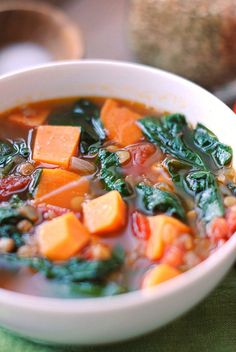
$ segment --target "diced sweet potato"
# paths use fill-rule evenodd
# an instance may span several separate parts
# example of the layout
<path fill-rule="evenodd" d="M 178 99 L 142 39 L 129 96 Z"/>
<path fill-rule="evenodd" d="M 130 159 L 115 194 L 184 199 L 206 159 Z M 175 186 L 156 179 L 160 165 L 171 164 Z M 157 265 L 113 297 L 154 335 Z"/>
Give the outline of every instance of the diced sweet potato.
<path fill-rule="evenodd" d="M 24 113 L 24 111 L 17 111 L 10 114 L 8 118 L 9 121 L 14 124 L 22 127 L 31 128 L 39 126 L 43 124 L 46 120 L 49 113 L 49 109 L 42 109 L 37 111 L 34 111 L 29 114 Z"/>
<path fill-rule="evenodd" d="M 142 288 L 148 288 L 153 287 L 161 283 L 177 276 L 182 273 L 180 271 L 166 264 L 160 264 L 149 270 L 144 276 L 143 282 L 142 284 Z"/>
<path fill-rule="evenodd" d="M 84 223 L 87 228 L 91 234 L 103 236 L 119 230 L 125 225 L 126 219 L 126 206 L 120 195 L 118 191 L 111 191 L 104 195 L 85 203 L 82 204 L 83 209 Z"/>
<path fill-rule="evenodd" d="M 81 177 L 77 174 L 72 172 L 61 169 L 43 169 L 40 179 L 39 184 L 36 190 L 35 197 L 35 203 L 37 204 L 44 203 L 52 205 L 77 211 L 75 199 L 79 197 L 83 197 L 89 190 L 89 182 L 87 178 Z"/>
<path fill-rule="evenodd" d="M 191 233 L 191 229 L 186 225 L 173 217 L 165 215 L 158 215 L 154 216 L 148 217 L 150 227 L 151 235 L 148 241 L 146 253 L 147 257 L 151 260 L 158 260 L 163 256 L 165 246 L 170 244 L 180 235 L 184 233 Z"/>
<path fill-rule="evenodd" d="M 37 128 L 36 135 L 33 152 L 33 159 L 37 162 L 53 164 L 68 168 L 71 156 L 75 155 L 77 150 L 80 137 L 80 127 L 64 126 L 50 126 L 46 125 L 44 126 L 40 126 Z"/>
<path fill-rule="evenodd" d="M 42 224 L 39 230 L 38 238 L 39 244 L 40 253 L 51 260 L 66 260 L 73 256 L 83 248 L 89 241 L 90 237 L 88 231 L 72 212 L 60 216 L 50 221 Z"/>
<path fill-rule="evenodd" d="M 101 119 L 103 124 L 105 128 L 109 139 L 110 139 L 117 143 L 121 146 L 127 146 L 135 143 L 139 141 L 142 137 L 142 133 L 139 127 L 137 126 L 136 121 L 141 117 L 139 114 L 124 106 L 119 106 L 118 102 L 112 99 L 107 99 L 104 104 L 101 111 Z"/>

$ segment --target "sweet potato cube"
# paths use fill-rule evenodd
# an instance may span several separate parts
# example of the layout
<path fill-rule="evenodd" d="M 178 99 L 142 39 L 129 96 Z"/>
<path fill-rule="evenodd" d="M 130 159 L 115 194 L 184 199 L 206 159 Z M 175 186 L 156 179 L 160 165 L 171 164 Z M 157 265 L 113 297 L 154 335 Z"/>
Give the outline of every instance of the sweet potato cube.
<path fill-rule="evenodd" d="M 142 288 L 148 288 L 153 287 L 161 283 L 177 276 L 182 273 L 180 271 L 166 264 L 161 264 L 147 271 L 144 277 L 142 285 Z"/>
<path fill-rule="evenodd" d="M 27 114 L 27 115 L 22 111 L 16 111 L 10 114 L 8 118 L 8 121 L 14 124 L 22 127 L 31 128 L 36 127 L 41 125 L 45 122 L 47 118 L 49 113 L 49 109 L 41 109 L 37 111 L 33 111 L 32 114 Z"/>
<path fill-rule="evenodd" d="M 119 230 L 125 225 L 126 219 L 126 205 L 118 191 L 111 191 L 104 195 L 85 203 L 83 203 L 82 207 L 83 209 L 84 223 L 87 228 L 91 234 L 103 236 Z"/>
<path fill-rule="evenodd" d="M 78 199 L 78 197 L 83 197 L 89 190 L 89 181 L 85 177 L 81 177 L 76 173 L 61 169 L 43 169 L 35 195 L 35 203 L 37 204 L 44 203 L 77 211 L 75 199 Z"/>
<path fill-rule="evenodd" d="M 39 244 L 40 253 L 51 260 L 66 260 L 73 256 L 83 248 L 89 241 L 90 237 L 88 231 L 72 212 L 70 212 L 45 223 L 42 224 L 39 230 L 38 238 Z"/>
<path fill-rule="evenodd" d="M 191 233 L 191 229 L 186 225 L 173 217 L 165 215 L 158 215 L 156 216 L 152 216 L 148 217 L 150 228 L 151 235 L 148 241 L 146 253 L 147 257 L 151 260 L 159 260 L 162 256 L 166 245 L 170 245 L 176 238 L 182 234 L 187 233 Z"/>
<path fill-rule="evenodd" d="M 124 106 L 119 106 L 118 102 L 112 99 L 107 99 L 104 104 L 101 111 L 101 119 L 104 126 L 107 132 L 108 138 L 112 140 L 122 146 L 127 146 L 135 143 L 139 141 L 142 137 L 142 133 L 139 127 L 137 126 L 136 121 L 141 117 L 139 114 Z"/>
<path fill-rule="evenodd" d="M 80 136 L 80 127 L 64 126 L 54 126 L 44 125 L 37 128 L 34 146 L 33 153 L 33 160 L 40 163 L 45 163 L 58 165 L 68 169 L 70 159 L 76 152 L 78 147 Z"/>

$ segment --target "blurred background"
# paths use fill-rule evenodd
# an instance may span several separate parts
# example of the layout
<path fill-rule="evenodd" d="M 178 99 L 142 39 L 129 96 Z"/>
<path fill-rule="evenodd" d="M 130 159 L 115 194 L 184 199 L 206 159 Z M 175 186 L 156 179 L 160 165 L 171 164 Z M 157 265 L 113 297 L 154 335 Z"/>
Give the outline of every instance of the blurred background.
<path fill-rule="evenodd" d="M 236 0 L 174 0 L 50 0 L 46 1 L 30 0 L 0 0 L 0 75 L 13 70 L 51 61 L 69 59 L 100 58 L 139 62 L 170 71 L 190 79 L 212 91 L 231 106 L 236 98 L 236 43 L 235 39 L 236 25 Z"/>

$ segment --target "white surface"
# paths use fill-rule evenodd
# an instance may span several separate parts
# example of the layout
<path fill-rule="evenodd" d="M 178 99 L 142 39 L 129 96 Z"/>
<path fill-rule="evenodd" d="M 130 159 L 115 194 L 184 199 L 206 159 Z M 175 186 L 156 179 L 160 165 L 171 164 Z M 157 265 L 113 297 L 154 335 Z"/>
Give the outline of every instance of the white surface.
<path fill-rule="evenodd" d="M 166 323 L 178 316 L 190 308 L 208 294 L 223 277 L 234 261 L 236 249 L 236 234 L 224 246 L 208 259 L 193 269 L 149 291 L 139 291 L 114 297 L 92 299 L 64 300 L 34 297 L 11 292 L 0 289 L 0 325 L 29 338 L 53 343 L 70 344 L 98 344 L 123 340 L 132 337 L 145 333 Z M 235 114 L 216 98 L 201 88 L 181 78 L 161 71 L 138 65 L 112 62 L 85 62 L 77 62 L 55 64 L 14 74 L 0 78 L 1 109 L 4 110 L 20 103 L 58 97 L 92 95 L 111 96 L 136 100 L 160 109 L 185 113 L 190 122 L 202 122 L 219 136 L 236 150 L 236 133 Z"/>
<path fill-rule="evenodd" d="M 1 74 L 15 70 L 21 69 L 37 65 L 46 63 L 52 61 L 52 58 L 48 51 L 43 47 L 35 43 L 27 42 L 23 42 L 21 43 L 17 43 L 4 47 L 0 50 L 0 74 Z"/>

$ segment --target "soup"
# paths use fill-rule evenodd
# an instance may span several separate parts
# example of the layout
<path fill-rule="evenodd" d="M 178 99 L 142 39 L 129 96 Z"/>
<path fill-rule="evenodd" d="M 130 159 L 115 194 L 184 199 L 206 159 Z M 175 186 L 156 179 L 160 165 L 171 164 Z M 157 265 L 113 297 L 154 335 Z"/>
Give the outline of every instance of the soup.
<path fill-rule="evenodd" d="M 219 141 L 217 137 L 203 125 L 191 126 L 183 115 L 178 113 L 163 113 L 138 103 L 110 98 L 84 97 L 41 102 L 18 107 L 1 115 L 0 124 L 0 287 L 33 295 L 66 298 L 110 296 L 140 289 L 147 289 L 179 275 L 203 261 L 228 240 L 236 229 L 236 195 L 235 172 L 231 165 L 233 149 Z"/>

